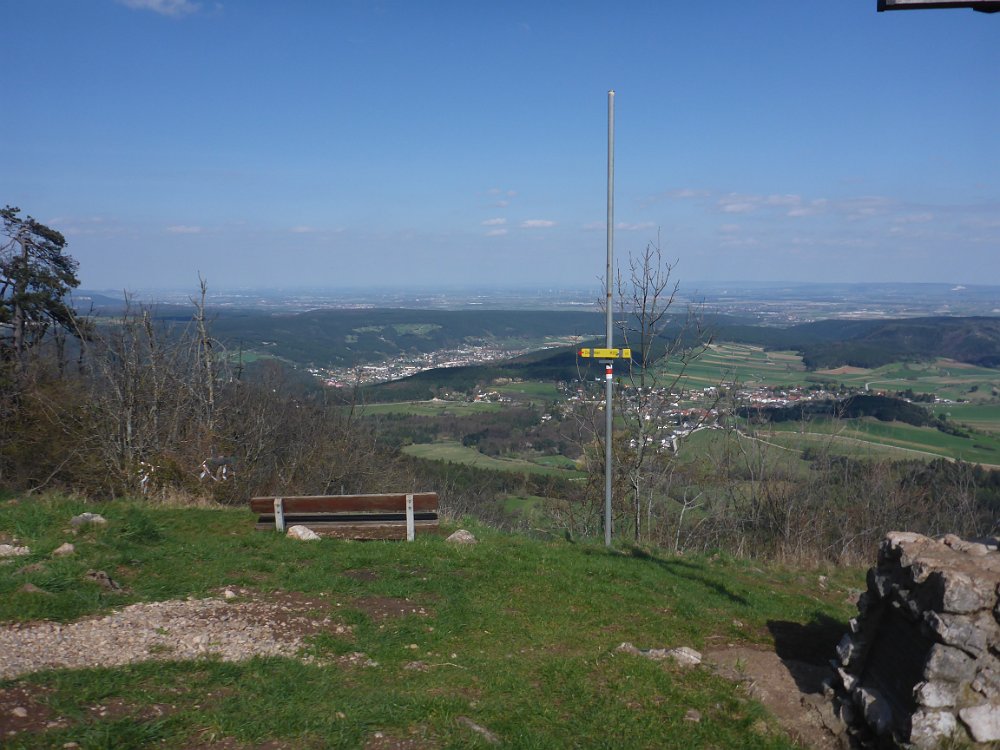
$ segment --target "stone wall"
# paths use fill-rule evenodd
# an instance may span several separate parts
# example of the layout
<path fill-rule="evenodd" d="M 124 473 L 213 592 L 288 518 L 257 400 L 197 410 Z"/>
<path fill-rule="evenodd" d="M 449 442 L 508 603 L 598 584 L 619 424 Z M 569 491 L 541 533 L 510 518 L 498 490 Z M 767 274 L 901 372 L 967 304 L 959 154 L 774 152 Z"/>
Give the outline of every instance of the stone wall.
<path fill-rule="evenodd" d="M 881 543 L 877 566 L 868 572 L 868 588 L 858 601 L 859 616 L 851 620 L 851 630 L 838 645 L 840 693 L 837 706 L 843 720 L 858 731 L 858 738 L 868 745 L 911 745 L 918 748 L 933 748 L 950 738 L 974 744 L 1000 741 L 1000 553 L 997 539 L 968 542 L 951 535 L 933 539 L 915 533 L 891 532 Z"/>

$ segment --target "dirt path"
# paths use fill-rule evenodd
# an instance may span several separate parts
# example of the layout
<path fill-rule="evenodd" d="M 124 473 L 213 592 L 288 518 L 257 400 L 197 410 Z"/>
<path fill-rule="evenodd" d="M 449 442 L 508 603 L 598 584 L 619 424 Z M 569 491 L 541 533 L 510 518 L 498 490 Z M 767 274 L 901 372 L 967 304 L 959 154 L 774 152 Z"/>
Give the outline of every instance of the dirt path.
<path fill-rule="evenodd" d="M 775 716 L 782 727 L 793 739 L 811 750 L 835 750 L 848 747 L 846 737 L 834 715 L 830 699 L 824 695 L 823 681 L 832 675 L 831 668 L 801 661 L 781 659 L 775 652 L 748 647 L 736 646 L 710 651 L 704 654 L 705 661 L 713 666 L 719 675 L 742 684 L 752 698 L 761 702 Z"/>

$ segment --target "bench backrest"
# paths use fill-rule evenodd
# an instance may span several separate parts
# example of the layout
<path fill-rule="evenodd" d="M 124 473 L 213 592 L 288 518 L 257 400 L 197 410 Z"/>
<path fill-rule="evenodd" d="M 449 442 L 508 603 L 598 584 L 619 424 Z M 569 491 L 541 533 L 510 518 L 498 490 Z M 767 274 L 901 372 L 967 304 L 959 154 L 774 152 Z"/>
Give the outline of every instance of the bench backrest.
<path fill-rule="evenodd" d="M 407 495 L 412 493 L 414 511 L 436 511 L 438 507 L 437 492 L 405 493 L 321 496 L 283 496 L 253 497 L 250 502 L 251 511 L 260 514 L 268 514 L 273 512 L 275 499 L 280 497 L 286 514 L 305 513 L 340 513 L 389 512 L 405 512 Z"/>
<path fill-rule="evenodd" d="M 257 529 L 273 529 L 283 533 L 287 523 L 304 525 L 320 533 L 356 539 L 397 538 L 405 531 L 405 539 L 412 541 L 418 530 L 425 532 L 438 529 L 438 500 L 436 492 L 426 493 L 405 493 L 327 496 L 254 497 L 250 501 L 250 509 L 259 515 Z"/>

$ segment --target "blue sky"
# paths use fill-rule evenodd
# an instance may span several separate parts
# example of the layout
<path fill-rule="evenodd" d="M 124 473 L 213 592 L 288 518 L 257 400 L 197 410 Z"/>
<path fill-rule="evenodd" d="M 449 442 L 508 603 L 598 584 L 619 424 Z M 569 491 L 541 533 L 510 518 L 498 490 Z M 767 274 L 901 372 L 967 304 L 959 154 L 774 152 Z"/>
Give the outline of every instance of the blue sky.
<path fill-rule="evenodd" d="M 87 288 L 134 289 L 194 287 L 200 271 L 212 287 L 596 284 L 605 260 L 607 90 L 616 89 L 616 251 L 620 258 L 659 237 L 681 281 L 929 281 L 1000 284 L 1000 17 L 960 9 L 877 13 L 875 0 L 661 0 L 657 2 L 450 2 L 317 0 L 5 0 L 5 101 L 0 133 L 7 147 L 0 173 L 0 203 L 11 203 L 65 233 Z"/>

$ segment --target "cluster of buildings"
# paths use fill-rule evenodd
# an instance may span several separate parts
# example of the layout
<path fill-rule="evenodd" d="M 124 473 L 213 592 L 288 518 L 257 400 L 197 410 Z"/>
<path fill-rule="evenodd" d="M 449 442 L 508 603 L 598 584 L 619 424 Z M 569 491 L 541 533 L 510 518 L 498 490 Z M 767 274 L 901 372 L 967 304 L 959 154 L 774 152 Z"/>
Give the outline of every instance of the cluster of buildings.
<path fill-rule="evenodd" d="M 309 372 L 330 387 L 351 387 L 359 385 L 368 385 L 398 380 L 434 368 L 481 364 L 516 357 L 531 350 L 511 350 L 489 345 L 470 345 L 457 349 L 440 350 L 427 353 L 407 353 L 379 363 L 329 368 L 309 368 Z"/>

